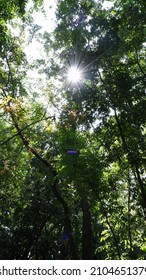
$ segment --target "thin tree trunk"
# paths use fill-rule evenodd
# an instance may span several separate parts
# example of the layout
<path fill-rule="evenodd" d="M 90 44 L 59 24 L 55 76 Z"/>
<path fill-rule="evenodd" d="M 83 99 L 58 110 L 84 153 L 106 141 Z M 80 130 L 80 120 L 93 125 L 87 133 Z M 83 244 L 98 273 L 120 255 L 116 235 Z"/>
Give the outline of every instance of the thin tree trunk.
<path fill-rule="evenodd" d="M 123 132 L 122 127 L 117 114 L 116 109 L 115 112 L 115 117 L 120 134 L 122 140 L 123 146 L 123 147 L 128 156 L 129 161 L 131 165 L 131 167 L 135 169 L 136 178 L 139 185 L 140 191 L 141 191 L 142 201 L 142 206 L 145 214 L 146 216 L 146 194 L 143 182 L 140 175 L 139 166 L 137 159 L 133 156 L 129 150 L 129 149 L 127 145 L 125 137 Z"/>
<path fill-rule="evenodd" d="M 83 213 L 83 218 L 82 235 L 82 259 L 84 260 L 88 260 L 92 259 L 92 233 L 91 218 L 90 207 L 88 202 L 87 199 L 82 199 L 81 202 L 81 206 Z"/>

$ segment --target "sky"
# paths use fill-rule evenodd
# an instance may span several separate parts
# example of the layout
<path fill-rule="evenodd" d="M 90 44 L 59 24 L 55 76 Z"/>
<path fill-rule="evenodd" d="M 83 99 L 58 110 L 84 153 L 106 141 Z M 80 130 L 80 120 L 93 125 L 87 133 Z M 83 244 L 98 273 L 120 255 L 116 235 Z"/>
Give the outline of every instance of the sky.
<path fill-rule="evenodd" d="M 44 15 L 40 12 L 34 12 L 33 16 L 35 21 L 37 24 L 41 24 L 42 26 L 43 31 L 52 32 L 55 27 L 55 22 L 56 20 L 55 13 L 57 2 L 56 0 L 44 0 L 44 6 L 46 14 L 46 17 L 44 17 Z"/>
<path fill-rule="evenodd" d="M 33 23 L 38 25 L 41 26 L 41 30 L 39 32 L 43 35 L 45 31 L 49 33 L 53 32 L 56 26 L 56 21 L 55 12 L 57 4 L 57 0 L 43 0 L 44 4 L 44 6 L 45 14 L 40 11 L 34 11 L 31 15 L 33 19 Z M 35 36 L 30 39 L 29 27 L 25 27 L 25 32 L 24 30 L 25 36 L 24 45 L 23 45 L 25 53 L 27 57 L 28 62 L 30 65 L 37 59 L 45 59 L 46 55 L 46 54 L 43 49 L 43 46 L 41 42 L 41 37 L 40 40 L 36 39 Z M 43 93 L 45 86 L 46 81 L 46 77 L 44 73 L 39 74 L 37 70 L 38 69 L 29 69 L 27 72 L 27 85 L 29 92 L 34 91 L 38 92 L 39 96 L 38 100 L 45 104 L 48 102 Z M 20 32 L 19 25 L 17 28 L 17 24 L 13 27 L 15 28 L 10 28 L 12 32 L 15 36 L 19 36 Z M 104 1 L 103 6 L 104 9 L 109 9 L 113 4 L 112 2 L 108 1 Z M 29 14 L 29 11 L 33 5 L 33 4 L 32 0 L 29 0 L 26 10 Z M 19 22 L 19 19 L 14 19 Z"/>
<path fill-rule="evenodd" d="M 56 25 L 56 20 L 55 13 L 57 0 L 44 0 L 44 5 L 45 15 L 40 11 L 41 12 L 34 11 L 32 15 L 33 17 L 34 23 L 40 26 L 41 26 L 41 29 L 42 35 L 45 31 L 49 33 L 53 32 L 54 29 Z M 25 48 L 25 52 L 26 54 L 28 59 L 32 57 L 33 59 L 40 58 L 38 57 L 42 58 L 42 46 L 34 37 L 32 41 L 32 42 L 28 44 L 26 44 Z M 28 6 L 27 5 L 27 10 L 29 10 L 30 9 L 32 5 L 32 1 L 30 0 Z"/>
<path fill-rule="evenodd" d="M 56 26 L 56 18 L 55 13 L 57 4 L 57 0 L 43 0 L 44 4 L 45 15 L 41 12 L 43 11 L 34 11 L 31 15 L 33 19 L 34 24 L 41 26 L 41 32 L 43 35 L 45 31 L 49 33 L 53 32 Z M 42 43 L 34 37 L 30 40 L 29 27 L 25 27 L 25 42 L 23 46 L 28 60 L 31 61 L 44 58 L 45 54 L 43 51 Z M 14 36 L 20 36 L 20 33 L 19 24 L 21 25 L 20 19 L 14 19 L 14 26 L 13 28 L 10 24 L 9 26 Z M 103 7 L 104 9 L 108 9 L 112 7 L 113 3 L 113 2 L 108 1 L 104 1 L 103 3 Z M 26 10 L 29 14 L 29 11 L 33 5 L 33 1 L 29 0 L 27 5 Z M 99 0 L 94 0 L 97 1 Z M 18 22 L 18 27 L 17 25 Z"/>
<path fill-rule="evenodd" d="M 33 19 L 35 24 L 41 26 L 41 30 L 42 34 L 46 31 L 46 32 L 50 33 L 54 30 L 56 25 L 56 21 L 55 12 L 57 4 L 57 0 L 43 0 L 44 4 L 45 15 L 40 11 L 34 11 L 32 14 Z M 42 46 L 34 37 L 32 41 L 33 42 L 26 42 L 30 40 L 28 39 L 29 35 L 29 29 L 26 28 L 25 31 L 26 34 L 25 51 L 26 54 L 28 59 L 33 59 L 42 58 Z M 12 32 L 15 36 L 19 36 L 20 31 L 19 26 L 15 25 L 15 26 L 13 29 L 10 25 L 10 28 Z M 113 2 L 109 1 L 104 1 L 103 3 L 103 7 L 104 9 L 108 9 L 112 7 L 113 6 Z M 29 0 L 29 1 L 27 5 L 26 11 L 29 11 L 33 4 L 32 0 Z M 14 19 L 15 21 L 19 23 L 20 20 L 18 19 Z M 98 3 L 98 0 L 94 0 L 97 1 Z"/>
<path fill-rule="evenodd" d="M 46 31 L 46 32 L 50 33 L 55 29 L 56 25 L 56 21 L 55 12 L 57 4 L 57 0 L 44 0 L 44 5 L 45 15 L 40 11 L 41 12 L 34 11 L 32 15 L 33 17 L 34 23 L 40 26 L 41 26 L 41 30 L 42 34 Z M 25 52 L 27 56 L 27 58 L 30 63 L 36 60 L 37 59 L 45 59 L 46 54 L 43 50 L 43 47 L 40 39 L 40 42 L 34 38 L 33 37 L 32 42 L 26 42 L 25 45 Z M 37 68 L 36 70 L 32 69 L 34 70 L 29 70 L 27 74 L 27 79 L 29 79 L 29 81 L 30 87 L 34 87 L 34 83 L 36 85 L 37 89 L 37 91 L 41 93 L 42 90 L 45 86 L 45 75 L 41 74 L 41 78 L 40 75 L 37 71 Z M 113 4 L 113 2 L 108 1 L 104 1 L 103 6 L 104 9 L 110 9 Z M 43 95 L 39 98 L 43 103 L 47 103 L 47 99 L 46 101 L 44 95 Z M 32 0 L 30 0 L 27 8 L 28 12 L 32 5 Z M 27 29 L 26 31 L 26 38 L 29 37 L 29 32 L 27 36 Z M 54 85 L 55 81 L 53 81 Z"/>
<path fill-rule="evenodd" d="M 38 31 L 43 35 L 45 31 L 49 33 L 53 32 L 54 29 L 56 25 L 56 19 L 55 15 L 56 5 L 56 0 L 44 0 L 44 6 L 45 14 L 40 11 L 34 11 L 32 15 L 33 19 L 33 23 L 38 25 L 41 26 L 41 30 Z M 46 75 L 42 73 L 40 74 L 37 68 L 33 69 L 30 68 L 27 72 L 27 76 L 26 78 L 27 82 L 25 83 L 27 86 L 27 91 L 32 92 L 37 92 L 38 94 L 38 98 L 37 96 L 36 101 L 42 102 L 47 108 L 48 101 L 44 93 L 46 85 Z M 36 59 L 46 59 L 46 54 L 43 49 L 43 46 L 41 42 L 41 37 L 40 39 L 35 38 L 35 36 L 30 39 L 29 27 L 28 26 L 28 31 L 26 27 L 25 30 L 25 36 L 24 49 L 27 59 L 27 60 L 30 65 L 34 63 Z M 33 4 L 32 0 L 30 0 L 27 6 L 27 8 L 28 14 Z"/>
<path fill-rule="evenodd" d="M 42 33 L 46 32 L 45 31 L 50 33 L 51 32 L 53 31 L 56 25 L 56 21 L 55 12 L 57 4 L 57 0 L 44 0 L 44 7 L 46 15 L 45 17 L 44 15 L 41 11 L 39 12 L 34 11 L 33 14 L 33 16 L 34 22 L 42 27 Z M 32 42 L 32 43 L 25 47 L 25 51 L 27 56 L 29 57 L 38 58 L 42 53 L 42 49 L 41 44 L 40 44 L 34 39 Z M 113 6 L 113 2 L 109 1 L 104 1 L 103 6 L 104 9 L 108 9 L 112 7 Z M 27 8 L 29 11 L 29 9 L 32 5 L 32 0 L 30 0 Z M 41 52 L 40 54 L 40 50 L 41 48 Z"/>

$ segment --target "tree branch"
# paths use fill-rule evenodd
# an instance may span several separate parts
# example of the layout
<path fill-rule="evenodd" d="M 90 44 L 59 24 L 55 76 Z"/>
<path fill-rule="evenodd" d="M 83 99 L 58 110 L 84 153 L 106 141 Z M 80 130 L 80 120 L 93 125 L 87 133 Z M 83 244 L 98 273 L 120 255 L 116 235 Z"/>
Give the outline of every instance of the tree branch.
<path fill-rule="evenodd" d="M 142 206 L 146 217 L 146 194 L 143 182 L 141 178 L 140 172 L 139 169 L 139 165 L 138 161 L 134 155 L 132 154 L 127 145 L 124 133 L 123 132 L 123 131 L 120 121 L 116 112 L 116 108 L 114 111 L 115 113 L 115 117 L 120 134 L 121 140 L 122 138 L 123 148 L 126 153 L 127 153 L 128 159 L 130 163 L 132 170 L 133 168 L 134 167 L 136 175 L 137 175 L 136 177 L 139 184 L 140 189 L 142 197 L 143 203 L 142 201 Z"/>
<path fill-rule="evenodd" d="M 76 248 L 73 236 L 73 232 L 71 222 L 69 215 L 69 210 L 67 202 L 66 203 L 64 199 L 61 195 L 58 190 L 58 175 L 55 169 L 50 162 L 41 156 L 36 149 L 32 147 L 29 145 L 29 141 L 26 140 L 22 133 L 22 130 L 20 129 L 18 124 L 15 119 L 15 115 L 11 112 L 10 113 L 11 117 L 15 127 L 18 132 L 17 134 L 19 135 L 22 141 L 22 142 L 28 151 L 31 151 L 32 154 L 42 162 L 45 166 L 49 168 L 52 173 L 54 180 L 54 182 L 52 186 L 52 191 L 57 200 L 60 202 L 64 210 L 64 227 L 68 236 L 68 240 L 72 257 L 73 259 L 77 259 L 77 255 Z"/>
<path fill-rule="evenodd" d="M 137 50 L 136 48 L 135 51 L 137 60 L 137 64 L 138 64 L 140 70 L 146 79 L 146 74 L 143 69 L 141 65 L 140 64 Z"/>
<path fill-rule="evenodd" d="M 21 129 L 20 130 L 20 131 L 10 137 L 6 140 L 4 142 L 0 143 L 0 146 L 3 146 L 4 145 L 14 138 L 20 134 L 20 132 L 22 132 L 28 128 L 29 127 L 33 125 L 42 121 L 47 120 L 52 118 L 54 121 L 55 117 L 56 116 L 52 116 L 50 117 L 42 118 L 42 119 L 35 121 L 27 125 Z"/>
<path fill-rule="evenodd" d="M 114 243 L 115 243 L 115 246 L 117 250 L 117 252 L 119 259 L 121 259 L 121 255 L 120 251 L 119 244 L 118 240 L 113 228 L 110 223 L 109 220 L 106 209 L 105 208 L 103 204 L 102 200 L 99 195 L 98 193 L 98 198 L 101 205 L 102 211 L 103 209 L 103 214 L 105 215 L 106 221 L 112 234 Z"/>
<path fill-rule="evenodd" d="M 12 139 L 17 136 L 19 136 L 22 141 L 23 144 L 26 148 L 28 152 L 30 152 L 37 158 L 47 167 L 49 168 L 53 176 L 54 182 L 52 185 L 52 191 L 57 200 L 60 202 L 63 208 L 64 212 L 64 228 L 68 237 L 68 242 L 70 247 L 70 251 L 73 259 L 77 259 L 77 253 L 75 244 L 73 236 L 73 233 L 71 221 L 69 214 L 69 210 L 67 202 L 64 199 L 61 195 L 58 190 L 58 175 L 55 168 L 53 167 L 51 163 L 40 155 L 36 149 L 30 146 L 29 142 L 24 136 L 22 132 L 27 128 L 32 125 L 42 120 L 37 121 L 30 124 L 26 126 L 22 129 L 20 129 L 19 125 L 16 119 L 15 120 L 15 115 L 13 112 L 9 112 L 10 115 L 14 125 L 18 133 L 12 136 L 1 144 L 0 146 L 4 145 L 5 144 Z M 13 78 L 11 72 L 11 68 L 7 57 L 6 56 L 6 60 L 9 70 L 9 76 L 8 74 L 9 80 L 10 78 L 13 86 Z M 12 90 L 12 94 L 14 95 L 14 87 Z"/>

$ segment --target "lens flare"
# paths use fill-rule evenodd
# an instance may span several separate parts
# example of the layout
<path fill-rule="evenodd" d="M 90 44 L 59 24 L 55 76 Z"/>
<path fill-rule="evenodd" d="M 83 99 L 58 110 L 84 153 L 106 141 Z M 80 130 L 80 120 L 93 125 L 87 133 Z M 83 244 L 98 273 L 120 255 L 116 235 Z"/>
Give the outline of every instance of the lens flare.
<path fill-rule="evenodd" d="M 68 71 L 67 78 L 68 76 L 68 81 L 71 83 L 78 83 L 82 78 L 81 70 L 74 66 L 72 66 Z"/>

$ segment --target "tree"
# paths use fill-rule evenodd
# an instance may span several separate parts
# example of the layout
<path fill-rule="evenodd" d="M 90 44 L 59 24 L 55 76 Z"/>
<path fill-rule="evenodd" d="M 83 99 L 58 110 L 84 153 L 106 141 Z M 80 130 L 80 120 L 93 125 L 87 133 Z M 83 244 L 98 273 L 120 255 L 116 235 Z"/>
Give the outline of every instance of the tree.
<path fill-rule="evenodd" d="M 128 1 L 124 3 L 118 1 L 109 9 L 104 8 L 101 1 L 78 1 L 67 0 L 59 1 L 56 13 L 58 22 L 53 34 L 41 34 L 40 28 L 33 23 L 29 26 L 35 31 L 33 36 L 41 38 L 46 58 L 37 61 L 32 65 L 28 64 L 23 47 L 23 38 L 22 33 L 18 41 L 10 32 L 7 23 L 19 16 L 22 20 L 20 30 L 30 22 L 30 12 L 25 13 L 25 2 L 19 3 L 14 1 L 2 8 L 1 35 L 1 62 L 0 75 L 1 99 L 0 117 L 2 121 L 0 125 L 1 135 L 0 143 L 1 151 L 0 176 L 1 184 L 0 197 L 1 201 L 0 210 L 1 223 L 0 228 L 1 241 L 0 246 L 0 259 L 145 259 L 145 217 L 146 206 L 145 155 L 145 127 L 146 123 L 145 106 L 145 30 L 144 26 L 146 18 L 144 1 Z M 40 75 L 46 75 L 45 86 L 40 87 L 42 91 L 35 92 L 33 86 L 29 88 L 26 73 L 29 68 L 38 68 Z M 82 73 L 82 81 L 75 83 L 67 81 L 67 72 L 72 65 L 77 67 Z M 47 107 L 38 97 L 39 93 L 47 99 Z"/>

